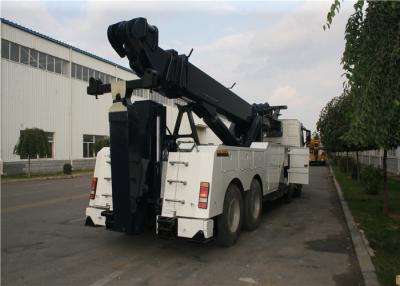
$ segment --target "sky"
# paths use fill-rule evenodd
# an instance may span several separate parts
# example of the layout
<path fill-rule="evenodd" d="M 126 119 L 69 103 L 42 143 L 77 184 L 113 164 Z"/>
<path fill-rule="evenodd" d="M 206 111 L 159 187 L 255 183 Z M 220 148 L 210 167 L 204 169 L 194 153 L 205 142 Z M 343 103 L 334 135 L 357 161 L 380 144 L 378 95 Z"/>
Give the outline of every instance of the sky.
<path fill-rule="evenodd" d="M 119 57 L 108 43 L 106 31 L 108 26 L 117 22 L 138 17 L 147 18 L 149 23 L 158 27 L 159 33 L 159 46 L 165 49 L 176 49 L 179 53 L 187 54 L 194 49 L 189 61 L 227 87 L 237 82 L 232 91 L 250 103 L 262 103 L 267 102 L 271 105 L 287 105 L 288 109 L 282 112 L 282 118 L 297 118 L 309 129 L 314 130 L 320 111 L 330 99 L 341 94 L 343 79 L 340 61 L 345 45 L 344 32 L 348 17 L 353 11 L 352 2 L 344 1 L 340 12 L 335 18 L 331 29 L 324 31 L 322 27 L 325 22 L 328 10 L 333 1 L 288 1 L 202 2 L 134 1 L 28 1 L 1 1 L 1 16 L 36 31 L 115 62 L 129 68 L 127 59 Z"/>

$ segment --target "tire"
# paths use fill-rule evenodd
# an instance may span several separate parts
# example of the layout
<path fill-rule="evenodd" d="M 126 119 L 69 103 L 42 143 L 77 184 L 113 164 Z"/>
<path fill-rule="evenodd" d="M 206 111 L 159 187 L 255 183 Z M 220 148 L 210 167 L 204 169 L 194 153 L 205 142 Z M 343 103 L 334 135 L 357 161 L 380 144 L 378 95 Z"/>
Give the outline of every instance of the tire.
<path fill-rule="evenodd" d="M 243 225 L 244 229 L 251 231 L 256 229 L 260 225 L 262 216 L 262 191 L 260 183 L 257 179 L 253 179 L 251 186 L 249 191 L 245 192 L 244 197 L 244 212 Z"/>
<path fill-rule="evenodd" d="M 292 202 L 293 196 L 294 191 L 295 187 L 293 184 L 290 184 L 288 190 L 284 196 L 283 197 L 283 202 L 287 204 Z"/>
<path fill-rule="evenodd" d="M 241 227 L 242 221 L 243 207 L 243 203 L 241 193 L 239 188 L 236 184 L 231 184 L 228 188 L 225 195 L 223 207 L 223 213 L 217 217 L 217 230 L 216 243 L 221 246 L 228 247 L 234 245 L 238 239 Z"/>
<path fill-rule="evenodd" d="M 294 197 L 301 197 L 302 193 L 302 189 L 303 185 L 299 184 L 296 184 L 294 189 L 293 196 Z"/>

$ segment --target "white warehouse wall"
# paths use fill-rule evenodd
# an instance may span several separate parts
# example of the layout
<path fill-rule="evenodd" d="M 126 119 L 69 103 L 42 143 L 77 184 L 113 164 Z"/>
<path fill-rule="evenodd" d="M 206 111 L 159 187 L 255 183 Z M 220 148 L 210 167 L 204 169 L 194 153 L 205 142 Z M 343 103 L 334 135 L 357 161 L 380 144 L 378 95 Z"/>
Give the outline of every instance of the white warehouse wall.
<path fill-rule="evenodd" d="M 13 155 L 13 150 L 20 134 L 20 130 L 27 128 L 38 127 L 46 131 L 55 133 L 55 158 L 64 159 L 70 157 L 67 151 L 68 121 L 68 110 L 70 90 L 69 80 L 61 75 L 55 74 L 24 66 L 6 60 L 2 60 L 2 71 L 1 86 L 2 108 L 1 112 L 2 122 L 2 160 L 7 161 L 18 160 L 19 156 Z"/>

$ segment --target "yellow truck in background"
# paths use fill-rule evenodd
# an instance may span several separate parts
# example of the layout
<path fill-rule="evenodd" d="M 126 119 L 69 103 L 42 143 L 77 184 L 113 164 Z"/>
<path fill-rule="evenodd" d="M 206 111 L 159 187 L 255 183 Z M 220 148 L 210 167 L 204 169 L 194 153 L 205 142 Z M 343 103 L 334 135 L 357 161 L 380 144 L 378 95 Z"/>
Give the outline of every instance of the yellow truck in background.
<path fill-rule="evenodd" d="M 321 144 L 319 136 L 315 133 L 312 138 L 308 144 L 309 150 L 309 164 L 312 165 L 325 165 L 326 161 L 326 155 L 324 150 Z"/>

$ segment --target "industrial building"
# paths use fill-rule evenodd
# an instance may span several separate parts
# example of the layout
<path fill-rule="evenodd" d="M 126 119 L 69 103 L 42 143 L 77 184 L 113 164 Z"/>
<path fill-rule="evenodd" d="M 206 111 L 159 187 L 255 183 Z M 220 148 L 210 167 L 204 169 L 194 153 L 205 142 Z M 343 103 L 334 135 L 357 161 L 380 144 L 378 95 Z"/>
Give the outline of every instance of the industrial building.
<path fill-rule="evenodd" d="M 119 80 L 131 80 L 137 77 L 131 70 L 100 57 L 34 31 L 2 18 L 1 23 L 1 98 L 0 102 L 1 116 L 1 167 L 3 173 L 9 175 L 23 173 L 27 168 L 27 159 L 14 154 L 14 148 L 22 131 L 27 128 L 40 128 L 46 132 L 51 148 L 51 156 L 47 158 L 38 158 L 31 161 L 31 169 L 33 173 L 60 171 L 65 163 L 71 163 L 74 169 L 87 169 L 93 167 L 95 154 L 94 144 L 109 134 L 108 109 L 112 102 L 111 96 L 102 96 L 97 99 L 86 94 L 89 77 L 96 77 L 107 83 Z M 148 90 L 137 90 L 132 97 L 132 101 L 149 99 L 159 102 L 167 107 L 167 125 L 172 131 L 178 111 L 175 105 L 178 101 L 169 99 Z M 198 118 L 194 118 L 201 143 L 219 143 L 218 139 L 210 129 Z M 189 132 L 189 123 L 183 120 L 181 129 L 183 133 Z"/>

